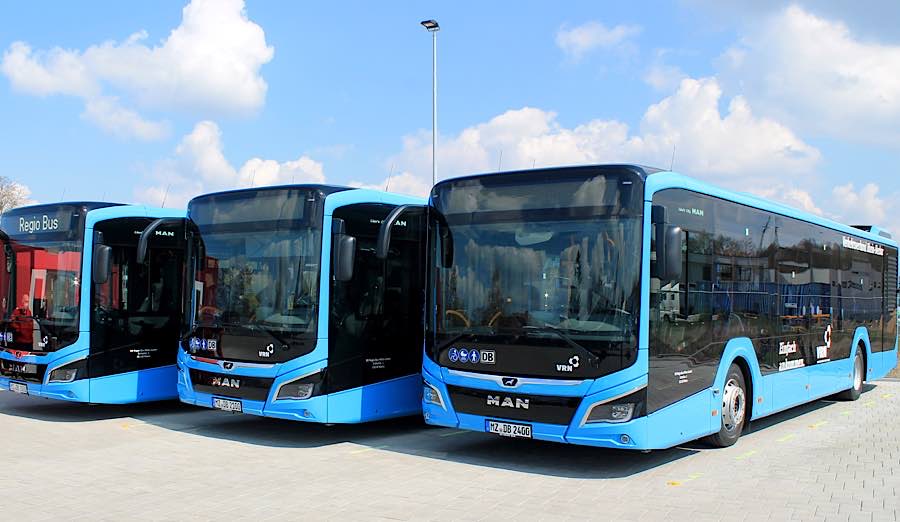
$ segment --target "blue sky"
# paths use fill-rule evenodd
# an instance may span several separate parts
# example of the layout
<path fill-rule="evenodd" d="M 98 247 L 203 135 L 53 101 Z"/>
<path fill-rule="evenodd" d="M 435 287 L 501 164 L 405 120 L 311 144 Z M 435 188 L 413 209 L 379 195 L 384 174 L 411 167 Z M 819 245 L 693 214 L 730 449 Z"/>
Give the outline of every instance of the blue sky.
<path fill-rule="evenodd" d="M 383 186 L 392 171 L 391 190 L 422 194 L 430 183 L 431 40 L 417 22 L 428 17 L 439 19 L 439 178 L 503 168 L 628 161 L 668 167 L 674 147 L 676 170 L 736 189 L 750 191 L 846 221 L 890 223 L 899 189 L 893 169 L 900 155 L 900 31 L 886 20 L 900 19 L 900 6 L 892 1 L 798 3 L 705 1 L 612 3 L 478 2 L 311 3 L 222 0 L 66 3 L 36 1 L 7 6 L 0 20 L 0 130 L 0 173 L 28 187 L 32 200 L 99 199 L 178 206 L 198 193 L 254 184 L 318 182 Z"/>

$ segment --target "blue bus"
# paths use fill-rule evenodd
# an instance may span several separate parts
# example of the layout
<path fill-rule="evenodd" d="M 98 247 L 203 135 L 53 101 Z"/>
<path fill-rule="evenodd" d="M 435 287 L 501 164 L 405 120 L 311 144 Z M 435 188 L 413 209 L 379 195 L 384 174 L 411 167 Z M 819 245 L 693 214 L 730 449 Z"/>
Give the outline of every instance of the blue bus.
<path fill-rule="evenodd" d="M 660 449 L 701 438 L 716 446 L 732 445 L 751 421 L 827 395 L 858 399 L 864 381 L 884 377 L 897 362 L 897 244 L 875 227 L 851 227 L 751 196 L 724 190 L 679 174 L 631 165 L 602 165 L 524 171 L 464 177 L 441 182 L 433 188 L 428 209 L 429 260 L 423 371 L 425 420 L 431 424 L 503 435 L 615 448 Z"/>
<path fill-rule="evenodd" d="M 22 207 L 5 212 L 0 224 L 0 388 L 18 393 L 77 402 L 119 404 L 177 398 L 174 344 L 180 332 L 185 237 L 182 225 L 161 227 L 149 242 L 147 263 L 138 263 L 136 254 L 139 238 L 148 223 L 162 217 L 185 216 L 182 211 L 98 202 L 76 202 Z"/>
<path fill-rule="evenodd" d="M 423 205 L 424 199 L 353 188 L 321 185 L 290 185 L 229 191 L 199 196 L 190 201 L 187 209 L 188 267 L 182 337 L 177 355 L 179 400 L 198 406 L 278 418 L 323 423 L 353 423 L 420 413 L 424 283 L 424 215 L 412 215 L 394 222 L 394 236 L 385 260 L 375 256 L 375 244 L 383 218 L 403 204 Z M 160 220 L 146 228 L 145 237 L 158 225 L 172 220 Z"/>

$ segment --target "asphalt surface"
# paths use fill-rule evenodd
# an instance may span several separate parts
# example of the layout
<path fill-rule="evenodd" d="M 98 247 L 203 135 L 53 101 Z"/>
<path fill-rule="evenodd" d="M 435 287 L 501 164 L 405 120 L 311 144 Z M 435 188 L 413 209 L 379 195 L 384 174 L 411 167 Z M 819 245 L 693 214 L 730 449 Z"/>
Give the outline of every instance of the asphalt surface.
<path fill-rule="evenodd" d="M 900 381 L 880 381 L 869 385 L 858 402 L 818 401 L 759 421 L 730 449 L 710 449 L 698 443 L 648 454 L 499 438 L 485 434 L 424 426 L 418 418 L 351 426 L 321 426 L 210 411 L 173 403 L 126 406 L 95 406 L 63 403 L 0 392 L 0 491 L 4 491 L 0 520 L 123 519 L 154 520 L 332 519 L 339 520 L 576 520 L 593 519 L 636 520 L 897 520 L 900 515 Z"/>

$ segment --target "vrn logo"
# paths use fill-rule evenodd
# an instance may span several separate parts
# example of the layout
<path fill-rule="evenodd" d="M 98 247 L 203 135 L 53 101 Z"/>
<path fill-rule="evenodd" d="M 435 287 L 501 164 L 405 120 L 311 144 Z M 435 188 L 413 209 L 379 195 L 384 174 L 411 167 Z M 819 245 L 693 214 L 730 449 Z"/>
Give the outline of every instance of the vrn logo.
<path fill-rule="evenodd" d="M 580 359 L 578 355 L 576 355 L 569 358 L 566 364 L 557 364 L 555 369 L 559 372 L 573 372 L 575 368 L 578 368 L 580 364 Z"/>
<path fill-rule="evenodd" d="M 529 409 L 529 399 L 516 398 L 488 395 L 487 400 L 487 406 L 493 406 L 517 409 Z"/>

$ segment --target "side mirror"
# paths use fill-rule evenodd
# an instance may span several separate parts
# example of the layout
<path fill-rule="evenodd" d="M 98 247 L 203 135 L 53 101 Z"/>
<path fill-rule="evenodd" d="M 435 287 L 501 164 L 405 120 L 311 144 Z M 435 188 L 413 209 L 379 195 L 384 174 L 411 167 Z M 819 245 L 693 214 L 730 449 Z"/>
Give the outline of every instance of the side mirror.
<path fill-rule="evenodd" d="M 332 255 L 333 265 L 332 269 L 333 275 L 336 281 L 344 282 L 352 280 L 354 272 L 356 249 L 356 238 L 345 233 L 345 222 L 341 219 L 334 219 L 332 227 Z"/>
<path fill-rule="evenodd" d="M 672 280 L 680 280 L 682 275 L 683 267 L 682 242 L 681 243 L 682 231 L 680 227 L 672 225 L 664 225 L 664 247 L 662 263 L 665 279 Z M 656 263 L 660 263 L 659 258 Z"/>
<path fill-rule="evenodd" d="M 655 236 L 656 258 L 655 269 L 652 276 L 663 280 L 678 280 L 682 277 L 683 263 L 681 236 L 683 231 L 680 227 L 666 223 L 666 210 L 663 206 L 653 205 L 651 219 L 654 226 Z"/>
<path fill-rule="evenodd" d="M 94 247 L 92 257 L 92 279 L 93 283 L 98 285 L 106 283 L 109 280 L 112 248 L 109 245 L 97 244 Z"/>

